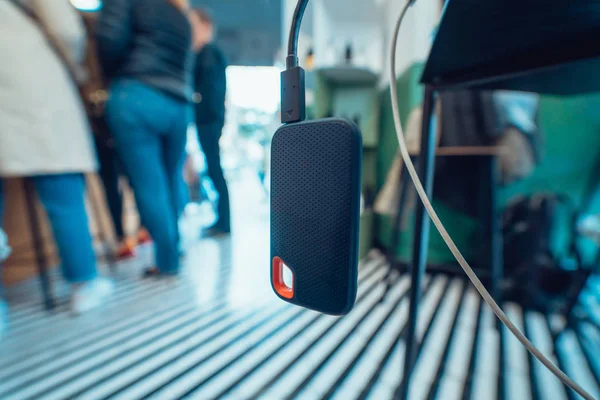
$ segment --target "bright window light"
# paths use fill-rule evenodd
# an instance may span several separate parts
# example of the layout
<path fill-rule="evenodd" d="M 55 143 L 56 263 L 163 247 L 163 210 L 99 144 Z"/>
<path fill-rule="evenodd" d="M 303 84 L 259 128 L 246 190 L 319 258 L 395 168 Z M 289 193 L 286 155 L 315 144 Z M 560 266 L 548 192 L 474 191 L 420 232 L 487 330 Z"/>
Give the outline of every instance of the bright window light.
<path fill-rule="evenodd" d="M 269 113 L 275 113 L 279 110 L 280 92 L 280 69 L 276 67 L 255 67 L 231 66 L 227 68 L 228 90 L 228 98 L 231 105 L 244 109 L 253 109 Z"/>
<path fill-rule="evenodd" d="M 97 11 L 102 7 L 102 3 L 101 0 L 70 0 L 73 6 L 82 11 Z"/>

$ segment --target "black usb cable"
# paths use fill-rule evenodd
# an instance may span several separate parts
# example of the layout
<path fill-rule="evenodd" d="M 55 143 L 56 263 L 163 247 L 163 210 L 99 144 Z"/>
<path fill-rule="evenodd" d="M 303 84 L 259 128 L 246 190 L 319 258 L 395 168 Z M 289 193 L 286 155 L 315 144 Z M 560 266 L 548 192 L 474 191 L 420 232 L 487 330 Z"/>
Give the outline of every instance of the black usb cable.
<path fill-rule="evenodd" d="M 286 60 L 286 69 L 281 74 L 281 122 L 285 124 L 299 122 L 305 120 L 306 116 L 305 87 L 305 70 L 298 65 L 298 42 L 301 24 L 309 0 L 300 0 L 297 4 L 293 17 L 288 42 L 288 54 Z"/>

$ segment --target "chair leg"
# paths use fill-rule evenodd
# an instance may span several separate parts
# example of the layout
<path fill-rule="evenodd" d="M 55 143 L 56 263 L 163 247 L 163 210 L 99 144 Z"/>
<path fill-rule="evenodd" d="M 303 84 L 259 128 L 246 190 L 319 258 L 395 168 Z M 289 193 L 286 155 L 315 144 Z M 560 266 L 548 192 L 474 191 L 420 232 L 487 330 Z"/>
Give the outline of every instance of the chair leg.
<path fill-rule="evenodd" d="M 41 235 L 41 226 L 36 206 L 35 193 L 33 182 L 26 178 L 24 182 L 25 197 L 27 206 L 30 232 L 33 242 L 35 259 L 39 275 L 44 303 L 46 310 L 52 310 L 55 306 L 55 302 L 52 293 L 51 284 L 48 271 L 48 261 L 44 249 L 43 239 Z"/>
<path fill-rule="evenodd" d="M 491 274 L 489 289 L 494 300 L 502 307 L 503 301 L 502 284 L 504 277 L 503 242 L 503 238 L 501 216 L 500 208 L 498 206 L 498 191 L 501 174 L 499 160 L 497 156 L 486 157 L 485 168 L 486 175 L 483 181 L 487 183 L 486 205 L 487 217 L 487 236 L 489 240 L 488 251 L 489 256 L 488 261 Z M 499 330 L 503 327 L 498 319 L 495 326 Z"/>
<path fill-rule="evenodd" d="M 493 237 L 492 241 L 494 262 L 494 281 L 496 285 L 495 290 L 496 299 L 501 305 L 503 301 L 502 284 L 504 277 L 504 260 L 503 256 L 504 250 L 502 226 L 502 214 L 499 202 L 498 190 L 500 185 L 501 173 L 499 158 L 495 155 L 492 160 L 492 174 L 491 178 L 492 184 L 491 190 L 492 206 L 492 217 L 493 225 L 492 229 Z"/>
<path fill-rule="evenodd" d="M 497 156 L 488 156 L 485 162 L 485 171 L 486 175 L 483 181 L 487 184 L 485 200 L 484 202 L 486 211 L 487 229 L 486 236 L 489 240 L 488 247 L 488 263 L 491 274 L 490 290 L 493 297 L 500 305 L 502 301 L 501 285 L 504 277 L 503 246 L 501 216 L 498 205 L 498 191 L 500 175 L 500 170 Z"/>
<path fill-rule="evenodd" d="M 417 200 L 413 250 L 411 273 L 411 281 L 409 315 L 407 325 L 406 348 L 404 363 L 404 374 L 399 393 L 401 399 L 408 400 L 409 386 L 413 368 L 416 360 L 418 341 L 416 334 L 419 311 L 419 304 L 422 292 L 422 284 L 426 269 L 430 222 L 429 218 L 422 203 Z M 433 187 L 435 160 L 435 153 L 437 126 L 434 107 L 435 99 L 435 89 L 428 85 L 425 90 L 425 98 L 423 108 L 423 116 L 421 136 L 421 150 L 419 158 L 418 172 L 423 182 L 427 194 L 430 198 L 433 193 Z"/>

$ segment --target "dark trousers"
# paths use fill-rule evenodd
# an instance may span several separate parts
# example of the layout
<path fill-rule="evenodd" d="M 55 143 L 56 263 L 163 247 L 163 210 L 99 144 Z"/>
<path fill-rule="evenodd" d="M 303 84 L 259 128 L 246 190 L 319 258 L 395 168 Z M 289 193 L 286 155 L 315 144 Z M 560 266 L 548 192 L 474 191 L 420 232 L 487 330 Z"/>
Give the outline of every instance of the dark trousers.
<path fill-rule="evenodd" d="M 107 203 L 118 241 L 124 238 L 124 231 L 122 219 L 123 209 L 123 199 L 119 183 L 120 173 L 116 150 L 111 146 L 104 139 L 96 138 L 96 146 L 100 167 L 99 174 L 103 184 Z"/>
<path fill-rule="evenodd" d="M 230 218 L 230 206 L 228 189 L 221 164 L 219 141 L 223 127 L 223 123 L 203 124 L 198 123 L 197 126 L 199 141 L 204 152 L 207 164 L 207 172 L 212 181 L 215 188 L 219 196 L 217 211 L 218 213 L 218 219 L 215 228 L 229 232 L 231 223 Z"/>

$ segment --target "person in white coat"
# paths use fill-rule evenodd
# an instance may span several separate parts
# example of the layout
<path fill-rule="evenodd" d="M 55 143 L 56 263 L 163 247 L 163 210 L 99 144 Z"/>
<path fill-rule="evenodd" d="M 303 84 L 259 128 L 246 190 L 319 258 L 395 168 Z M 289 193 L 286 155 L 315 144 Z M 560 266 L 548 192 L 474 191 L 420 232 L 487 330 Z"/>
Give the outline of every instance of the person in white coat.
<path fill-rule="evenodd" d="M 84 174 L 98 169 L 93 140 L 82 101 L 70 71 L 83 64 L 86 45 L 85 29 L 79 14 L 67 0 L 0 0 L 0 52 L 2 59 L 0 66 L 0 216 L 2 211 L 1 180 L 8 177 L 31 178 L 41 201 L 47 212 L 61 259 L 62 271 L 66 280 L 73 284 L 72 308 L 75 313 L 83 312 L 100 305 L 112 290 L 112 282 L 97 277 L 96 263 L 84 200 L 85 186 Z"/>

